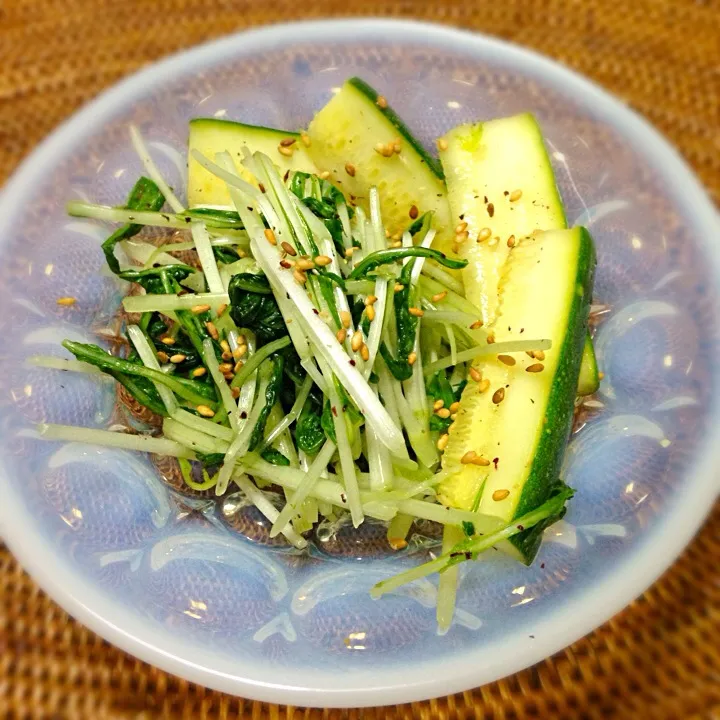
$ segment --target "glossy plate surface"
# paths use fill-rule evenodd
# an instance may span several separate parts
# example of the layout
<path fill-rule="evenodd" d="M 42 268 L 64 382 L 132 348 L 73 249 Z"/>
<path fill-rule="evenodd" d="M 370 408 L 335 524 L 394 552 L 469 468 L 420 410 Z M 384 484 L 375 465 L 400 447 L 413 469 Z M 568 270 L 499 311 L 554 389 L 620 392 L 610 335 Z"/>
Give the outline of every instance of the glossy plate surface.
<path fill-rule="evenodd" d="M 2 534 L 24 565 L 50 594 L 83 623 L 133 654 L 180 676 L 227 692 L 279 703 L 349 706 L 404 702 L 466 689 L 524 668 L 580 638 L 636 597 L 669 565 L 699 527 L 717 493 L 718 429 L 719 230 L 717 214 L 693 176 L 671 148 L 643 121 L 591 84 L 544 58 L 489 38 L 416 23 L 362 20 L 277 26 L 224 39 L 164 61 L 110 90 L 64 125 L 30 157 L 0 197 L 0 475 Z M 121 289 L 105 274 L 99 245 L 109 228 L 64 216 L 65 201 L 78 198 L 119 204 L 142 169 L 128 142 L 127 124 L 138 124 L 172 186 L 184 187 L 187 121 L 202 114 L 297 130 L 350 75 L 360 75 L 385 95 L 426 145 L 457 123 L 529 110 L 537 114 L 546 136 L 570 222 L 589 226 L 598 246 L 596 345 L 603 380 L 600 392 L 581 408 L 565 466 L 565 480 L 578 490 L 564 522 L 550 529 L 537 562 L 529 569 L 493 553 L 464 569 L 455 624 L 444 637 L 436 633 L 434 615 L 435 578 L 375 602 L 366 593 L 371 584 L 422 558 L 436 542 L 434 528 L 418 527 L 407 551 L 390 554 L 382 541 L 385 528 L 369 522 L 358 535 L 345 525 L 319 527 L 309 557 L 269 543 L 258 514 L 236 495 L 221 502 L 180 494 L 175 464 L 125 452 L 36 440 L 30 428 L 41 420 L 105 428 L 135 423 L 119 403 L 111 380 L 24 366 L 26 356 L 63 353 L 58 341 L 66 337 L 96 341 L 115 333 Z M 61 295 L 78 298 L 71 308 L 55 304 Z"/>

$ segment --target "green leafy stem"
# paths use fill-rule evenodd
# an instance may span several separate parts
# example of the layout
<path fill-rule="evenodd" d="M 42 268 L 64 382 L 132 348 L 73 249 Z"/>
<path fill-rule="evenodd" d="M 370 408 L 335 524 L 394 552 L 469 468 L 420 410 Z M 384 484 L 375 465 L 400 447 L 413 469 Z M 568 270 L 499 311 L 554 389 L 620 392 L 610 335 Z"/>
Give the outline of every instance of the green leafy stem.
<path fill-rule="evenodd" d="M 115 373 L 146 378 L 164 385 L 186 401 L 194 405 L 207 405 L 214 409 L 217 398 L 213 386 L 201 382 L 179 377 L 113 356 L 99 346 L 66 340 L 61 344 L 79 360 L 95 366 L 111 374 Z"/>
<path fill-rule="evenodd" d="M 468 261 L 463 259 L 453 259 L 448 257 L 443 253 L 437 250 L 420 246 L 379 250 L 369 254 L 355 267 L 348 277 L 348 280 L 355 280 L 365 278 L 369 272 L 382 265 L 389 264 L 410 257 L 423 257 L 433 260 L 450 269 L 461 269 L 467 266 Z"/>

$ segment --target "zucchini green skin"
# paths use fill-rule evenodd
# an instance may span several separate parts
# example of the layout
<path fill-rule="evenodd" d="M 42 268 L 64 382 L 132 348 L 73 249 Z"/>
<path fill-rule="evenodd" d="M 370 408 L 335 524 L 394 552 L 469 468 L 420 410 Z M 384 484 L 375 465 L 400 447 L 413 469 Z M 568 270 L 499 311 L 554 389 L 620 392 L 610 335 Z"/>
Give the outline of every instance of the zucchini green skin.
<path fill-rule="evenodd" d="M 514 516 L 517 518 L 543 504 L 556 490 L 567 443 L 571 431 L 578 378 L 587 335 L 589 309 L 591 304 L 596 260 L 594 244 L 590 233 L 581 227 L 581 244 L 576 277 L 577 292 L 573 300 L 569 323 L 562 348 L 557 371 L 551 388 L 547 406 L 545 432 L 539 442 L 527 480 L 523 488 Z M 519 552 L 524 562 L 529 565 L 535 557 L 540 546 L 544 529 L 560 518 L 554 517 L 511 538 L 510 542 Z"/>
<path fill-rule="evenodd" d="M 377 105 L 377 100 L 380 94 L 366 82 L 358 77 L 348 79 L 347 83 L 355 88 L 367 97 L 370 101 L 377 109 L 397 130 L 401 136 L 415 151 L 427 165 L 428 167 L 438 179 L 444 180 L 444 174 L 439 160 L 430 156 L 420 142 L 416 139 L 400 117 L 394 112 L 390 106 L 383 108 Z"/>
<path fill-rule="evenodd" d="M 586 337 L 578 384 L 578 396 L 585 396 L 594 394 L 599 388 L 600 380 L 598 367 L 592 339 L 588 333 Z"/>
<path fill-rule="evenodd" d="M 259 125 L 254 125 L 232 120 L 228 120 L 223 118 L 209 118 L 202 117 L 189 120 L 190 128 L 207 126 L 214 128 L 224 127 L 229 128 L 233 127 L 251 132 L 261 131 L 269 136 L 276 135 L 278 140 L 288 137 L 300 138 L 300 134 L 296 132 L 286 131 L 280 129 Z"/>

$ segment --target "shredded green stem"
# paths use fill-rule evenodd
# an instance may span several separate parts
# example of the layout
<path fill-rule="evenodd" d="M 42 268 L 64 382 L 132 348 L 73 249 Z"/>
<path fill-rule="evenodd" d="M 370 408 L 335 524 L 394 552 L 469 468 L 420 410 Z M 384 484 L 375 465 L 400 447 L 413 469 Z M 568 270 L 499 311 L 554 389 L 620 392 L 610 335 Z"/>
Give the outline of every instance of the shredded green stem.
<path fill-rule="evenodd" d="M 327 395 L 330 405 L 332 419 L 336 437 L 337 449 L 344 478 L 345 489 L 353 524 L 356 528 L 362 523 L 364 518 L 356 474 L 356 469 L 347 429 L 346 414 L 337 389 L 331 369 L 322 358 L 318 358 L 318 364 L 327 385 Z"/>
<path fill-rule="evenodd" d="M 197 150 L 193 150 L 192 155 L 206 170 L 225 181 L 230 186 L 239 190 L 249 198 L 254 201 L 261 201 L 261 196 L 260 191 L 240 178 L 237 174 L 221 167 L 210 160 Z M 243 220 L 243 224 L 247 227 L 247 225 Z"/>
<path fill-rule="evenodd" d="M 168 203 L 176 213 L 182 213 L 184 209 L 184 205 L 180 202 L 162 176 L 159 170 L 151 157 L 149 152 L 139 131 L 136 126 L 131 125 L 130 128 L 131 141 L 148 174 L 159 188 Z"/>
<path fill-rule="evenodd" d="M 160 366 L 154 352 L 141 329 L 136 325 L 130 325 L 127 330 L 128 335 L 145 366 L 157 372 L 161 372 Z M 177 402 L 171 389 L 156 381 L 154 384 L 169 414 L 172 414 L 178 407 Z"/>
<path fill-rule="evenodd" d="M 159 265 L 174 265 L 178 264 L 178 258 L 167 253 L 162 245 L 157 247 L 148 243 L 135 241 L 130 239 L 126 239 L 119 242 L 121 248 L 132 262 L 122 269 L 127 270 L 135 269 L 133 264 L 138 263 L 142 265 L 142 269 L 146 270 Z M 196 273 L 198 276 L 202 273 Z"/>
<path fill-rule="evenodd" d="M 257 369 L 246 378 L 241 387 L 237 401 L 239 427 L 243 429 L 251 412 L 255 397 L 255 393 L 257 385 Z M 245 363 L 256 353 L 256 335 L 246 327 L 243 331 L 247 347 Z M 238 341 L 239 338 L 237 330 L 233 329 L 228 333 L 228 338 L 230 346 L 233 351 L 237 350 L 240 345 Z"/>
<path fill-rule="evenodd" d="M 459 567 L 452 567 L 440 574 L 438 582 L 438 592 L 436 610 L 436 615 L 439 631 L 442 635 L 447 632 L 452 624 L 456 601 Z M 463 539 L 464 535 L 462 529 L 445 525 L 443 533 L 442 553 L 449 553 L 455 545 Z"/>
<path fill-rule="evenodd" d="M 258 390 L 258 396 L 247 419 L 228 447 L 219 473 L 216 491 L 217 495 L 222 495 L 226 490 L 231 477 L 234 471 L 237 460 L 242 458 L 248 451 L 255 426 L 265 406 L 265 395 L 268 382 L 267 378 L 261 378 Z"/>
<path fill-rule="evenodd" d="M 221 279 L 213 251 L 210 237 L 205 226 L 202 222 L 194 221 L 191 225 L 192 236 L 205 278 L 208 289 L 211 293 L 221 294 L 226 290 Z"/>
<path fill-rule="evenodd" d="M 368 295 L 373 293 L 375 285 L 375 282 L 368 280 L 348 280 L 345 285 L 347 293 L 350 295 Z"/>
<path fill-rule="evenodd" d="M 202 418 L 183 409 L 179 408 L 171 413 L 171 417 L 175 420 L 190 428 L 227 442 L 231 442 L 233 438 L 233 434 L 232 430 L 224 426 L 218 424 L 209 419 Z"/>
<path fill-rule="evenodd" d="M 396 262 L 411 257 L 430 258 L 450 269 L 461 269 L 467 265 L 467 260 L 458 260 L 447 257 L 444 253 L 433 249 L 420 246 L 403 248 L 392 248 L 376 251 L 369 254 L 359 263 L 355 267 L 348 277 L 352 280 L 361 279 L 369 272 L 379 266 Z"/>
<path fill-rule="evenodd" d="M 393 487 L 394 481 L 394 477 L 392 461 L 388 450 L 381 442 L 372 427 L 367 427 L 366 432 L 367 454 L 370 472 L 371 481 L 370 485 L 373 490 L 389 490 Z"/>
<path fill-rule="evenodd" d="M 291 468 L 275 466 L 261 459 L 253 453 L 249 453 L 235 471 L 240 472 L 246 472 L 257 478 L 270 482 L 292 490 L 297 490 L 305 475 L 304 471 Z M 348 505 L 343 485 L 333 480 L 320 478 L 310 492 L 310 496 L 326 504 L 348 510 Z M 383 520 L 391 520 L 397 512 L 395 504 L 379 502 L 371 499 L 367 502 L 363 501 L 363 512 L 368 516 Z"/>
<path fill-rule="evenodd" d="M 463 311 L 455 310 L 442 310 L 426 309 L 424 312 L 423 321 L 439 323 L 443 324 L 450 323 L 457 325 L 464 328 L 468 328 L 478 320 L 478 316 L 469 315 Z"/>
<path fill-rule="evenodd" d="M 457 343 L 454 331 L 451 324 L 445 324 L 444 328 L 446 332 L 450 349 L 450 354 L 449 358 L 453 366 L 458 364 L 458 358 Z"/>
<path fill-rule="evenodd" d="M 146 435 L 135 435 L 126 433 L 86 428 L 77 426 L 56 424 L 37 424 L 36 429 L 42 439 L 52 441 L 80 442 L 108 447 L 139 451 L 174 457 L 193 459 L 194 453 L 184 445 L 166 438 L 158 438 Z"/>
<path fill-rule="evenodd" d="M 234 481 L 258 510 L 271 522 L 277 524 L 277 520 L 279 512 L 261 490 L 258 489 L 247 476 L 243 474 L 236 474 L 233 478 Z M 307 545 L 307 541 L 293 529 L 289 523 L 285 523 L 280 530 L 281 534 L 294 546 L 299 549 L 304 549 Z"/>
<path fill-rule="evenodd" d="M 276 425 L 267 436 L 258 451 L 260 451 L 269 446 L 299 417 L 313 384 L 312 378 L 308 375 L 304 381 L 297 394 L 293 405 L 288 413 L 281 422 Z"/>
<path fill-rule="evenodd" d="M 230 302 L 227 292 L 220 293 L 203 293 L 179 295 L 165 294 L 155 294 L 128 296 L 123 299 L 123 307 L 128 313 L 159 312 L 165 313 L 177 310 L 189 310 L 197 306 L 210 305 L 213 309 Z"/>
<path fill-rule="evenodd" d="M 234 431 L 237 431 L 239 427 L 238 423 L 237 412 L 238 407 L 229 386 L 220 370 L 218 361 L 215 354 L 215 348 L 211 339 L 208 338 L 203 341 L 202 349 L 204 362 L 211 375 L 216 386 L 224 407 L 230 424 Z"/>
<path fill-rule="evenodd" d="M 221 231 L 228 238 L 212 244 L 234 244 L 240 241 L 247 243 L 247 234 L 244 230 L 238 229 L 238 223 L 210 216 L 200 216 L 190 213 L 178 214 L 171 212 L 139 210 L 135 210 L 82 202 L 74 201 L 67 203 L 66 210 L 71 217 L 81 217 L 115 223 L 130 224 L 188 230 L 191 223 L 200 220 L 210 229 L 216 231 Z M 173 250 L 190 249 L 194 245 L 186 243 L 178 243 L 189 247 L 180 248 L 172 247 Z"/>
<path fill-rule="evenodd" d="M 293 518 L 297 513 L 301 504 L 308 496 L 326 468 L 336 449 L 335 444 L 331 441 L 327 441 L 313 461 L 300 484 L 278 516 L 275 520 L 270 532 L 270 537 L 275 537 Z"/>
<path fill-rule="evenodd" d="M 426 262 L 422 269 L 422 274 L 432 278 L 447 288 L 464 297 L 465 293 L 463 283 L 437 265 L 431 262 Z"/>
<path fill-rule="evenodd" d="M 191 241 L 166 243 L 157 247 L 148 243 L 129 240 L 124 242 L 125 246 L 141 246 L 146 245 L 154 251 L 162 251 L 166 253 L 185 251 L 195 249 L 195 243 Z M 232 236 L 223 235 L 216 237 L 211 237 L 211 243 L 212 247 L 223 248 L 230 248 L 242 245 L 247 245 L 247 242 L 243 243 L 238 242 L 238 239 Z M 138 261 L 145 262 L 142 257 L 138 256 Z M 241 258 L 246 261 L 253 262 L 250 258 Z M 178 262 L 177 258 L 173 258 L 174 263 Z"/>
<path fill-rule="evenodd" d="M 228 447 L 228 443 L 220 438 L 211 436 L 199 430 L 190 427 L 169 417 L 164 418 L 162 427 L 164 436 L 186 446 L 190 450 L 206 454 L 225 453 Z"/>
<path fill-rule="evenodd" d="M 538 508 L 486 535 L 470 538 L 457 544 L 448 552 L 429 562 L 423 564 L 378 583 L 371 590 L 371 597 L 377 598 L 403 585 L 433 574 L 443 572 L 457 564 L 471 559 L 501 542 L 545 520 L 561 513 L 567 500 L 572 496 L 573 492 L 570 488 L 564 488 L 559 493 L 551 498 Z"/>
<path fill-rule="evenodd" d="M 412 407 L 404 395 L 402 386 L 399 382 L 391 381 L 391 386 L 394 396 L 395 405 L 408 435 L 410 443 L 418 458 L 426 467 L 432 467 L 437 461 L 437 450 L 430 436 L 429 427 L 415 413 Z M 383 371 L 388 372 L 384 366 Z"/>
<path fill-rule="evenodd" d="M 272 447 L 280 452 L 289 462 L 291 467 L 295 468 L 299 467 L 299 461 L 292 435 L 286 427 L 273 441 Z M 268 418 L 268 425 L 276 427 L 280 424 L 283 413 L 280 402 L 276 402 Z M 265 448 L 264 443 L 260 443 L 257 448 Z"/>
<path fill-rule="evenodd" d="M 234 377 L 231 383 L 231 387 L 241 387 L 245 381 L 269 356 L 291 344 L 291 340 L 289 336 L 284 336 L 265 345 L 258 349 Z"/>
<path fill-rule="evenodd" d="M 63 346 L 78 357 L 78 356 L 93 360 L 94 364 L 106 370 L 141 376 L 166 386 L 180 397 L 195 405 L 205 405 L 213 409 L 216 404 L 215 400 L 210 400 L 207 394 L 201 394 L 200 389 L 205 393 L 207 389 L 205 386 L 175 377 L 167 373 L 121 359 L 111 355 L 100 348 L 71 341 L 65 339 Z"/>
<path fill-rule="evenodd" d="M 447 507 L 440 504 L 411 498 L 398 501 L 397 504 L 399 511 L 421 518 L 445 525 L 461 526 L 463 522 L 472 522 L 478 532 L 486 533 L 493 532 L 502 523 L 497 517 L 469 511 Z"/>
<path fill-rule="evenodd" d="M 367 336 L 366 345 L 368 349 L 368 358 L 363 370 L 364 377 L 368 379 L 372 371 L 379 348 L 388 302 L 388 279 L 377 278 L 373 294 L 376 300 L 373 306 L 375 313 L 375 318 L 370 326 L 370 330 Z M 378 250 L 384 242 L 384 236 L 380 206 L 380 199 L 376 188 L 372 188 L 370 192 L 370 203 L 372 236 L 374 240 L 373 246 Z"/>
<path fill-rule="evenodd" d="M 472 361 L 479 358 L 500 354 L 519 352 L 530 350 L 549 350 L 552 344 L 549 339 L 539 339 L 537 340 L 522 340 L 502 342 L 473 347 L 457 353 L 455 360 L 450 356 L 440 359 L 425 366 L 424 371 L 425 376 L 432 375 L 439 371 L 458 363 Z"/>
<path fill-rule="evenodd" d="M 266 274 L 268 280 L 273 290 L 279 308 L 284 320 L 292 343 L 303 365 L 310 359 L 310 349 L 299 322 L 294 314 L 292 304 L 274 278 Z M 228 183 L 228 190 L 235 207 L 251 237 L 256 238 L 261 242 L 265 242 L 264 230 L 260 217 L 247 203 L 254 196 L 240 191 L 235 184 L 228 181 L 226 177 L 222 176 Z M 233 161 L 228 152 L 216 154 L 216 159 L 223 166 L 224 170 L 218 165 L 211 163 L 212 167 L 222 171 L 227 175 L 237 180 L 241 188 L 246 184 L 237 175 Z M 207 169 L 213 171 L 208 165 Z"/>
<path fill-rule="evenodd" d="M 55 356 L 35 355 L 27 358 L 26 363 L 34 366 L 65 371 L 71 371 L 96 375 L 102 377 L 106 377 L 99 368 L 81 361 L 56 357 Z"/>
<path fill-rule="evenodd" d="M 398 513 L 388 525 L 387 534 L 388 543 L 392 546 L 397 543 L 397 541 L 405 540 L 415 519 L 412 515 L 402 513 Z"/>
<path fill-rule="evenodd" d="M 451 307 L 465 312 L 474 317 L 475 320 L 482 319 L 482 311 L 476 306 L 462 295 L 450 289 L 441 283 L 428 276 L 423 274 L 419 281 L 420 290 L 427 299 L 446 308 Z M 445 292 L 444 297 L 438 301 L 432 300 L 432 297 Z"/>

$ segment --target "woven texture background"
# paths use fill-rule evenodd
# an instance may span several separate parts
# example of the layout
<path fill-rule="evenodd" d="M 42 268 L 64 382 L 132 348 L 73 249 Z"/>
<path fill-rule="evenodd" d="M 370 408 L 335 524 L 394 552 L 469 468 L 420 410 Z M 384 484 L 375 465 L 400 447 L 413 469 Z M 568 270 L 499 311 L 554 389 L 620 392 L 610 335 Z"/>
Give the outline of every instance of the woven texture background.
<path fill-rule="evenodd" d="M 479 0 L 385 0 L 318 0 L 303 4 L 280 0 L 156 0 L 0 0 L 0 184 L 34 145 L 66 117 L 108 85 L 164 55 L 235 30 L 272 21 L 341 15 L 384 15 L 422 18 L 498 35 L 550 55 L 599 82 L 651 120 L 676 145 L 704 181 L 716 202 L 720 202 L 720 2 L 713 0 L 504 0 L 500 4 Z M 279 720 L 339 719 L 450 719 L 500 720 L 651 717 L 655 720 L 720 719 L 720 508 L 716 508 L 701 534 L 668 573 L 638 601 L 593 634 L 537 666 L 484 688 L 435 701 L 385 709 L 326 711 L 279 707 L 228 697 L 174 678 L 117 650 L 75 622 L 41 592 L 0 544 L 0 718 L 171 718 Z"/>

